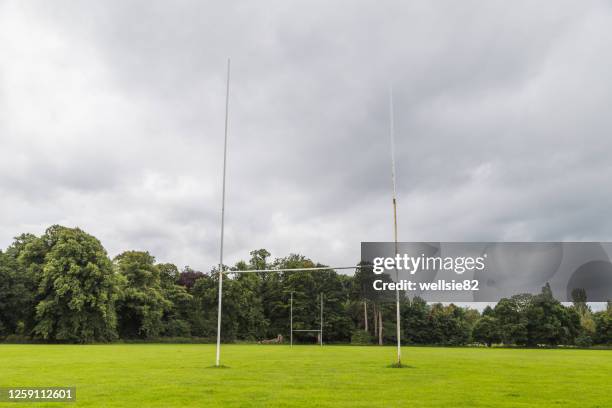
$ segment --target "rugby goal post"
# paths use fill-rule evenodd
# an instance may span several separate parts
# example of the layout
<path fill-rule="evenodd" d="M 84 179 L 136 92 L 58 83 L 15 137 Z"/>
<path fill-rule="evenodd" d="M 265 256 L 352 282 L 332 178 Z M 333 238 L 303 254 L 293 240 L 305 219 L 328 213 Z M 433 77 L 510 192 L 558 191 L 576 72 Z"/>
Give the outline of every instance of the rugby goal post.
<path fill-rule="evenodd" d="M 265 270 L 225 271 L 223 262 L 224 248 L 224 227 L 226 184 L 226 175 L 228 143 L 229 107 L 230 85 L 230 76 L 231 58 L 227 59 L 227 69 L 225 103 L 224 140 L 222 181 L 221 218 L 219 270 L 218 299 L 216 358 L 215 367 L 220 367 L 221 332 L 223 275 L 227 273 L 246 273 L 298 271 L 318 271 L 333 270 L 356 269 L 360 266 L 340 267 L 320 267 Z M 389 131 L 391 146 L 391 171 L 393 191 L 392 203 L 393 207 L 393 219 L 395 250 L 397 254 L 397 244 L 398 240 L 397 227 L 397 201 L 395 171 L 394 115 L 392 87 L 389 90 L 389 100 L 390 124 Z M 399 290 L 396 286 L 396 308 L 397 352 L 397 365 L 401 367 L 401 361 L 400 300 Z M 321 328 L 321 345 L 322 343 L 322 326 Z M 396 278 L 398 273 L 396 268 Z"/>
<path fill-rule="evenodd" d="M 320 293 L 320 329 L 293 329 L 293 292 L 292 290 L 290 298 L 290 347 L 294 346 L 293 345 L 293 332 L 319 332 L 319 340 L 320 346 L 323 346 L 323 309 L 324 305 L 323 298 L 323 292 Z"/>

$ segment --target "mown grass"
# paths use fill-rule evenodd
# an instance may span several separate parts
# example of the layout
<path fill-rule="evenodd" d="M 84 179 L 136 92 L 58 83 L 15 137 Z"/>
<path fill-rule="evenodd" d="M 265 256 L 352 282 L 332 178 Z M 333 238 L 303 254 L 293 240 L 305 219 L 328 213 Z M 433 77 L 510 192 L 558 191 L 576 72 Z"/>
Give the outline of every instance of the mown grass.
<path fill-rule="evenodd" d="M 299 346 L 223 345 L 222 361 L 226 369 L 210 368 L 215 356 L 214 345 L 186 344 L 117 344 L 107 345 L 0 345 L 0 387 L 17 386 L 77 386 L 77 402 L 73 404 L 0 404 L 13 406 L 140 407 L 395 407 L 612 407 L 612 350 L 563 350 L 403 347 L 404 369 L 390 369 L 395 353 L 394 347 L 316 346 Z"/>

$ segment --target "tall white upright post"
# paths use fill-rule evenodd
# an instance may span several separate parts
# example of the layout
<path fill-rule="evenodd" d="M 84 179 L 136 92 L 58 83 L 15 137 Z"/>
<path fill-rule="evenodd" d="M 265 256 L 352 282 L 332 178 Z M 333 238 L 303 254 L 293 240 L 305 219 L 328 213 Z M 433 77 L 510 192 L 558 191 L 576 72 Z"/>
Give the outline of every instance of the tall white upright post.
<path fill-rule="evenodd" d="M 321 293 L 320 296 L 320 345 L 322 348 L 323 342 L 323 293 Z"/>
<path fill-rule="evenodd" d="M 391 151 L 391 166 L 393 193 L 392 203 L 393 205 L 394 240 L 395 246 L 395 256 L 398 252 L 397 212 L 396 184 L 395 173 L 395 153 L 394 130 L 394 118 L 393 95 L 392 88 L 390 88 L 389 100 L 390 118 L 390 129 Z M 399 290 L 396 284 L 396 326 L 397 348 L 397 365 L 401 366 L 401 348 L 400 307 L 400 297 Z M 396 282 L 399 282 L 399 274 L 396 264 Z"/>
<path fill-rule="evenodd" d="M 293 291 L 291 292 L 290 301 L 290 346 L 292 349 L 293 341 Z"/>
<path fill-rule="evenodd" d="M 220 254 L 219 268 L 218 275 L 219 279 L 218 290 L 218 315 L 217 334 L 216 357 L 216 367 L 220 366 L 221 327 L 222 311 L 222 295 L 223 273 L 223 260 L 224 238 L 224 225 L 225 203 L 226 181 L 227 146 L 228 128 L 229 98 L 230 68 L 230 60 L 228 57 L 227 68 L 226 97 L 225 110 L 224 146 L 223 170 L 222 183 L 222 195 L 221 218 Z"/>

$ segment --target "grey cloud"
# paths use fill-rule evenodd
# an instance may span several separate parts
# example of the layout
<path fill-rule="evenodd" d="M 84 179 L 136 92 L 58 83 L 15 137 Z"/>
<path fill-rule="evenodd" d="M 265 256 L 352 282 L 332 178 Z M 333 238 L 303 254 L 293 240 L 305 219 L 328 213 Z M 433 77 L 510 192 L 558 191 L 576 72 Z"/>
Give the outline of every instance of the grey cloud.
<path fill-rule="evenodd" d="M 297 251 L 329 264 L 357 262 L 360 241 L 386 241 L 391 237 L 388 120 L 388 85 L 394 85 L 398 180 L 400 240 L 610 240 L 612 225 L 604 219 L 612 197 L 604 187 L 612 174 L 606 152 L 610 150 L 612 86 L 608 79 L 612 58 L 606 39 L 611 35 L 612 10 L 607 2 L 557 2 L 554 6 L 530 2 L 382 2 L 254 2 L 138 1 L 25 3 L 11 0 L 0 5 L 0 40 L 7 45 L 0 64 L 0 247 L 21 231 L 41 232 L 45 226 L 58 222 L 79 226 L 97 235 L 113 255 L 124 249 L 148 249 L 161 260 L 208 270 L 217 261 L 223 124 L 225 57 L 232 56 L 226 250 L 230 262 L 246 257 L 251 249 L 265 246 L 278 256 Z"/>

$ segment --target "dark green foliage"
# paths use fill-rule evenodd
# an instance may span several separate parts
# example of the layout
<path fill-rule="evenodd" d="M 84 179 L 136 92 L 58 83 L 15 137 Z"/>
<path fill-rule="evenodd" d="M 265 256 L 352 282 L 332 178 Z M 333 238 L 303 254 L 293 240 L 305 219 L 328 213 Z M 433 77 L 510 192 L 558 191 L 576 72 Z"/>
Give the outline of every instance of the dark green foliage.
<path fill-rule="evenodd" d="M 484 344 L 490 347 L 492 344 L 499 343 L 502 339 L 499 324 L 496 318 L 492 316 L 488 315 L 483 315 L 476 323 L 473 329 L 472 336 L 474 341 L 480 343 Z"/>
<path fill-rule="evenodd" d="M 528 344 L 528 336 L 526 311 L 531 301 L 532 295 L 515 295 L 514 297 L 501 299 L 494 308 L 495 315 L 499 325 L 501 340 L 504 344 L 511 345 L 511 344 L 524 345 Z"/>
<path fill-rule="evenodd" d="M 229 300 L 235 314 L 238 326 L 237 337 L 246 340 L 258 340 L 264 338 L 269 324 L 263 313 L 263 306 L 259 292 L 260 278 L 253 274 L 243 274 L 238 276 L 232 283 L 234 291 L 230 292 L 231 296 Z"/>
<path fill-rule="evenodd" d="M 216 332 L 217 289 L 217 280 L 205 274 L 203 277 L 194 281 L 193 285 L 190 292 L 193 298 L 190 317 L 192 335 L 199 337 L 208 337 L 212 338 Z M 226 321 L 223 325 L 227 325 Z"/>
<path fill-rule="evenodd" d="M 360 345 L 365 345 L 372 344 L 373 340 L 371 334 L 368 332 L 364 330 L 355 330 L 351 336 L 351 344 Z"/>
<path fill-rule="evenodd" d="M 162 288 L 164 296 L 170 303 L 164 311 L 162 333 L 164 336 L 179 337 L 188 337 L 191 335 L 190 310 L 192 304 L 193 298 L 188 292 L 186 288 L 175 284 L 162 284 Z"/>
<path fill-rule="evenodd" d="M 495 312 L 494 309 L 487 305 L 483 310 L 482 315 L 483 316 L 489 316 L 493 317 L 495 316 Z"/>
<path fill-rule="evenodd" d="M 594 313 L 593 318 L 595 323 L 596 329 L 594 336 L 595 343 L 600 344 L 612 344 L 612 311 L 609 307 L 608 310 L 596 313 Z"/>
<path fill-rule="evenodd" d="M 119 332 L 122 338 L 153 338 L 159 336 L 164 330 L 163 318 L 165 314 L 171 311 L 173 304 L 166 297 L 162 288 L 159 268 L 155 264 L 155 259 L 148 252 L 134 251 L 127 251 L 114 258 L 114 265 L 118 275 L 123 278 L 120 283 L 121 295 L 118 302 Z"/>
<path fill-rule="evenodd" d="M 430 325 L 430 307 L 424 300 L 419 297 L 415 297 L 414 299 L 402 303 L 401 313 L 403 326 L 403 335 L 404 341 L 414 344 L 426 344 L 431 340 Z"/>
<path fill-rule="evenodd" d="M 178 283 L 180 274 L 176 265 L 170 263 L 156 264 L 160 274 L 160 284 L 164 296 L 170 303 L 164 312 L 162 335 L 172 337 L 191 337 L 190 310 L 193 298 L 188 292 L 187 288 Z"/>
<path fill-rule="evenodd" d="M 565 307 L 558 301 L 552 297 L 550 287 L 547 285 L 542 288 L 542 293 L 535 295 L 523 294 L 500 300 L 493 311 L 498 324 L 500 337 L 504 344 L 512 344 L 533 346 L 546 345 L 573 344 L 581 332 L 581 323 L 580 316 L 575 307 Z"/>
<path fill-rule="evenodd" d="M 181 272 L 171 263 L 157 264 L 149 252 L 127 251 L 117 256 L 112 264 L 99 240 L 78 229 L 53 226 L 41 237 L 25 234 L 16 238 L 13 244 L 0 254 L 0 337 L 25 340 L 78 342 L 107 341 L 120 337 L 130 341 L 146 341 L 166 339 L 214 339 L 217 333 L 218 271 L 202 273 L 187 267 Z M 301 255 L 295 254 L 269 261 L 270 253 L 263 248 L 250 252 L 251 258 L 224 269 L 222 341 L 255 341 L 280 335 L 289 338 L 290 296 L 294 297 L 293 312 L 295 329 L 319 329 L 322 297 L 324 343 L 389 344 L 396 342 L 395 292 L 376 292 L 371 286 L 375 279 L 390 280 L 387 275 L 375 275 L 369 267 L 357 269 L 354 276 L 339 274 L 332 270 L 317 272 L 247 273 L 241 274 L 232 271 L 302 268 L 323 266 Z M 550 286 L 546 285 L 538 295 L 524 294 L 501 300 L 494 308 L 487 306 L 482 312 L 454 305 L 430 304 L 419 298 L 409 299 L 400 292 L 402 341 L 408 344 L 463 345 L 474 341 L 490 346 L 497 343 L 534 346 L 542 345 L 575 344 L 582 347 L 612 343 L 612 303 L 607 311 L 593 313 L 586 302 L 585 291 L 578 289 L 573 292 L 574 306 L 566 307 L 552 297 Z M 295 333 L 294 340 L 298 343 L 315 343 L 317 333 Z"/>
<path fill-rule="evenodd" d="M 23 323 L 26 319 L 27 312 L 31 307 L 33 295 L 33 285 L 28 284 L 24 269 L 19 264 L 14 253 L 10 247 L 6 254 L 0 251 L 0 337 L 2 337 L 18 332 L 19 324 L 23 327 Z"/>
<path fill-rule="evenodd" d="M 576 346 L 581 347 L 587 348 L 592 346 L 593 344 L 593 339 L 588 335 L 583 333 L 578 336 L 575 341 Z"/>
<path fill-rule="evenodd" d="M 470 329 L 469 325 L 465 319 L 465 309 L 452 305 L 444 306 L 440 304 L 433 304 L 429 317 L 431 326 L 431 335 L 429 343 L 444 345 L 462 345 L 468 343 L 470 336 Z"/>
<path fill-rule="evenodd" d="M 178 280 L 180 275 L 180 273 L 176 265 L 169 263 L 163 263 L 156 265 L 160 275 L 160 282 L 163 287 L 169 287 L 178 284 Z"/>
<path fill-rule="evenodd" d="M 573 344 L 576 337 L 580 332 L 580 317 L 574 308 L 566 308 L 560 302 L 553 298 L 550 292 L 550 288 L 545 287 L 541 294 L 533 297 L 526 312 L 527 326 L 527 344 L 533 346 L 543 344 L 548 345 L 569 344 Z"/>
<path fill-rule="evenodd" d="M 579 316 L 580 320 L 580 333 L 576 339 L 576 344 L 585 347 L 587 343 L 592 341 L 596 331 L 596 326 L 591 309 L 590 308 L 587 303 L 587 297 L 585 289 L 576 288 L 572 292 L 573 307 Z"/>
<path fill-rule="evenodd" d="M 222 337 L 223 341 L 233 341 L 238 339 L 249 340 L 255 340 L 263 338 L 268 324 L 264 316 L 260 298 L 258 294 L 259 277 L 245 274 L 233 279 L 225 275 L 223 281 L 223 304 Z M 215 272 L 212 277 L 207 276 L 199 279 L 195 282 L 191 292 L 194 298 L 194 303 L 192 316 L 193 334 L 202 337 L 212 337 L 216 335 L 217 325 L 217 307 L 218 273 Z"/>
<path fill-rule="evenodd" d="M 36 302 L 33 328 L 28 333 L 45 340 L 77 342 L 108 341 L 116 338 L 116 316 L 115 312 L 116 282 L 111 263 L 99 240 L 77 228 L 69 228 L 58 226 L 51 226 L 42 237 L 28 240 L 19 255 L 19 261 L 26 266 L 26 274 L 37 283 L 37 288 L 33 296 Z"/>

